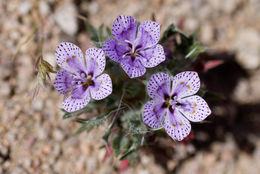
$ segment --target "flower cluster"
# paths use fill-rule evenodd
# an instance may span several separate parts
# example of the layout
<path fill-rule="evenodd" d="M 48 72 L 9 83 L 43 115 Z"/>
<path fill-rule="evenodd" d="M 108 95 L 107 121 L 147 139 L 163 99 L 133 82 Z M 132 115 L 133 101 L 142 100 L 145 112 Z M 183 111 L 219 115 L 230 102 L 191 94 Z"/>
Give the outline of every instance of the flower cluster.
<path fill-rule="evenodd" d="M 112 81 L 109 75 L 103 72 L 105 68 L 106 62 L 105 54 L 114 61 L 120 63 L 122 68 L 130 78 L 134 78 L 139 77 L 145 74 L 147 68 L 155 67 L 165 60 L 165 55 L 163 47 L 158 43 L 160 38 L 160 23 L 149 21 L 142 22 L 138 27 L 136 19 L 130 16 L 119 15 L 114 22 L 112 28 L 112 38 L 107 39 L 101 49 L 95 48 L 89 48 L 86 52 L 84 56 L 80 48 L 73 44 L 68 42 L 61 42 L 57 48 L 56 53 L 57 64 L 63 69 L 58 72 L 54 82 L 54 86 L 59 92 L 65 96 L 63 103 L 63 108 L 68 112 L 73 112 L 82 109 L 88 104 L 91 99 L 98 100 L 104 99 L 112 93 Z M 200 87 L 200 80 L 196 72 L 187 71 L 177 74 L 172 80 L 166 73 L 156 73 L 151 76 L 148 86 L 148 94 L 153 100 L 147 102 L 144 107 L 143 112 L 143 122 L 151 128 L 156 129 L 164 127 L 167 133 L 174 139 L 180 141 L 190 134 L 191 126 L 188 120 L 195 122 L 204 120 L 211 112 L 206 102 L 196 94 Z"/>

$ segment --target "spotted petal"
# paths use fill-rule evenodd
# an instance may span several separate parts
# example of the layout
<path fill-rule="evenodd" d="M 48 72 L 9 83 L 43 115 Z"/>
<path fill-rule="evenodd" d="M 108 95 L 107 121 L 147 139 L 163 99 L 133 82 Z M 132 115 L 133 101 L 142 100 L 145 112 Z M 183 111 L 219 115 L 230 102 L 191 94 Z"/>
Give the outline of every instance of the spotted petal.
<path fill-rule="evenodd" d="M 142 22 L 138 28 L 138 32 L 137 36 L 138 44 L 136 45 L 141 45 L 143 49 L 145 49 L 151 47 L 152 47 L 157 44 L 160 38 L 160 24 L 156 22 L 150 21 L 144 21 L 146 22 Z"/>
<path fill-rule="evenodd" d="M 170 92 L 170 88 L 171 82 L 170 78 L 167 74 L 163 73 L 157 73 L 152 75 L 148 84 L 147 91 L 148 89 L 148 93 L 151 98 L 164 100 L 164 99 L 169 97 Z"/>
<path fill-rule="evenodd" d="M 78 87 L 80 88 L 75 89 L 70 96 L 66 98 L 63 102 L 63 108 L 68 112 L 73 112 L 81 109 L 85 107 L 89 102 L 91 98 L 90 99 L 90 94 L 88 89 L 86 90 L 83 89 L 83 87 Z"/>
<path fill-rule="evenodd" d="M 90 87 L 91 97 L 96 100 L 100 100 L 105 98 L 112 93 L 112 81 L 109 75 L 107 74 L 103 74 L 101 75 L 97 78 L 94 81 L 95 86 L 94 87 Z"/>
<path fill-rule="evenodd" d="M 176 140 L 181 141 L 186 137 L 188 136 L 191 130 L 191 126 L 188 120 L 182 116 L 180 112 L 175 109 L 173 112 L 168 111 L 166 116 L 164 126 L 167 133 L 172 139 Z"/>
<path fill-rule="evenodd" d="M 135 40 L 136 36 L 137 23 L 135 19 L 136 18 L 130 17 L 132 16 L 119 15 L 115 20 L 112 26 L 112 33 L 113 37 L 119 41 L 120 42 L 125 42 L 125 40 L 132 42 Z"/>
<path fill-rule="evenodd" d="M 120 45 L 113 39 L 107 39 L 104 44 L 102 48 L 106 55 L 114 61 L 119 62 L 121 62 L 122 57 L 127 51 L 125 47 L 121 45 Z"/>
<path fill-rule="evenodd" d="M 158 44 L 152 48 L 144 50 L 145 51 L 140 51 L 141 56 L 140 60 L 142 60 L 142 64 L 147 68 L 151 68 L 156 66 L 165 60 L 165 55 L 163 47 L 160 45 Z"/>
<path fill-rule="evenodd" d="M 146 70 L 144 66 L 140 63 L 140 61 L 136 59 L 135 61 L 132 61 L 130 57 L 128 56 L 126 56 L 124 60 L 122 60 L 120 64 L 123 69 L 127 74 L 130 78 L 134 78 L 139 77 L 145 74 Z"/>
<path fill-rule="evenodd" d="M 156 129 L 162 127 L 163 119 L 164 121 L 164 116 L 166 112 L 166 108 L 162 108 L 163 102 L 152 100 L 150 101 L 149 101 L 145 104 L 143 112 L 143 122 L 150 127 Z"/>
<path fill-rule="evenodd" d="M 200 87 L 200 80 L 198 75 L 197 72 L 191 71 L 184 71 L 186 72 L 182 72 L 176 75 L 173 80 L 172 93 L 172 94 L 177 96 L 178 98 L 182 98 L 188 96 L 193 95 L 197 93 Z"/>
<path fill-rule="evenodd" d="M 193 96 L 187 97 L 181 100 L 181 104 L 179 108 L 179 109 L 187 119 L 191 120 L 189 121 L 198 122 L 203 120 L 212 113 L 208 105 L 204 99 L 199 96 L 195 95 Z"/>
<path fill-rule="evenodd" d="M 72 73 L 77 74 L 79 70 L 85 72 L 85 64 L 83 54 L 80 48 L 73 44 L 74 43 L 65 42 L 61 42 L 58 46 L 56 50 L 55 57 L 56 55 L 57 64 L 64 69 Z"/>
<path fill-rule="evenodd" d="M 90 48 L 86 50 L 86 55 L 87 73 L 89 74 L 93 74 L 93 77 L 95 77 L 99 75 L 104 71 L 106 62 L 105 56 L 103 50 L 98 48 Z"/>
<path fill-rule="evenodd" d="M 72 79 L 71 74 L 65 70 L 60 70 L 57 74 L 56 76 L 53 84 L 57 91 L 62 94 L 65 95 L 69 92 L 72 87 L 72 83 L 71 85 Z"/>

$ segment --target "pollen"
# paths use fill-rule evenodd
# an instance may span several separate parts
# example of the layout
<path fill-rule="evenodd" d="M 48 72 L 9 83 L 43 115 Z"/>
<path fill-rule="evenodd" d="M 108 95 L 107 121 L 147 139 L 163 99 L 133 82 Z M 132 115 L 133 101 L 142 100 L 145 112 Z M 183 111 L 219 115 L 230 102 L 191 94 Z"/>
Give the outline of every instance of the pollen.
<path fill-rule="evenodd" d="M 184 85 L 184 82 L 181 82 L 179 83 Z"/>
<path fill-rule="evenodd" d="M 171 123 L 172 126 L 175 127 L 178 125 Z"/>
<path fill-rule="evenodd" d="M 163 86 L 167 84 L 165 83 L 162 84 L 162 85 L 157 88 L 156 92 L 158 93 L 159 91 L 162 87 Z"/>
<path fill-rule="evenodd" d="M 71 59 L 69 58 L 65 60 L 67 61 L 66 62 L 68 63 Z"/>
<path fill-rule="evenodd" d="M 195 112 L 195 110 L 193 108 L 192 114 L 196 113 Z"/>
<path fill-rule="evenodd" d="M 92 58 L 90 59 L 94 61 L 94 58 Z"/>
<path fill-rule="evenodd" d="M 76 58 L 77 57 L 73 55 L 72 58 Z"/>
<path fill-rule="evenodd" d="M 189 89 L 190 89 L 190 85 L 186 85 Z"/>
<path fill-rule="evenodd" d="M 197 104 L 198 103 L 194 102 L 194 107 L 197 107 Z"/>
<path fill-rule="evenodd" d="M 184 125 L 182 124 L 184 123 L 179 123 L 180 126 Z"/>

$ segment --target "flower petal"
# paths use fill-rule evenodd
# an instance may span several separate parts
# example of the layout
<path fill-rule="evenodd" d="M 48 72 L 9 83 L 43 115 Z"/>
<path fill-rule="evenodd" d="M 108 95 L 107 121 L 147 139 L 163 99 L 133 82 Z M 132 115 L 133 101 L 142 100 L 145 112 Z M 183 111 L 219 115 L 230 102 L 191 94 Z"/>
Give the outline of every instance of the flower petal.
<path fill-rule="evenodd" d="M 197 93 L 200 87 L 200 80 L 198 75 L 197 72 L 191 71 L 184 71 L 186 72 L 182 72 L 176 75 L 173 80 L 172 93 L 172 94 L 177 96 L 178 98 L 182 98 L 188 96 L 193 95 Z"/>
<path fill-rule="evenodd" d="M 127 74 L 130 78 L 134 78 L 139 77 L 145 74 L 146 70 L 144 66 L 140 63 L 140 61 L 136 59 L 135 61 L 132 61 L 130 57 L 128 56 L 126 56 L 125 59 L 122 60 L 120 64 L 123 69 Z"/>
<path fill-rule="evenodd" d="M 166 110 L 167 109 L 162 107 L 163 103 L 164 102 L 158 101 L 150 100 L 152 101 L 149 101 L 145 104 L 143 112 L 143 122 L 150 127 L 156 129 L 162 127 L 162 122 L 163 124 L 164 117 Z"/>
<path fill-rule="evenodd" d="M 107 39 L 104 44 L 102 48 L 106 55 L 114 61 L 119 62 L 121 61 L 122 57 L 127 51 L 125 47 L 120 45 L 113 39 Z"/>
<path fill-rule="evenodd" d="M 138 32 L 137 36 L 138 44 L 136 45 L 141 45 L 143 49 L 150 48 L 148 47 L 152 47 L 156 44 L 157 44 L 160 38 L 160 24 L 156 22 L 150 21 L 143 21 L 138 28 Z"/>
<path fill-rule="evenodd" d="M 125 42 L 125 40 L 132 42 L 135 40 L 136 36 L 137 23 L 135 18 L 131 17 L 132 16 L 119 15 L 115 20 L 112 26 L 112 33 L 113 37 L 119 41 L 120 42 Z"/>
<path fill-rule="evenodd" d="M 105 55 L 103 50 L 98 48 L 89 48 L 88 50 L 87 48 L 85 55 L 86 55 L 87 73 L 89 74 L 93 74 L 93 77 L 95 77 L 99 75 L 104 71 L 106 62 Z"/>
<path fill-rule="evenodd" d="M 193 96 L 187 97 L 181 100 L 181 104 L 179 108 L 179 109 L 187 119 L 191 120 L 189 121 L 198 122 L 203 120 L 212 113 L 208 105 L 204 99 L 199 96 L 195 95 Z"/>
<path fill-rule="evenodd" d="M 55 53 L 57 62 L 58 65 L 69 72 L 77 74 L 79 70 L 84 72 L 86 71 L 85 66 L 85 64 L 83 54 L 80 48 L 72 43 L 68 42 L 61 42 L 58 46 Z"/>
<path fill-rule="evenodd" d="M 88 89 L 84 91 L 83 88 L 84 87 L 80 87 L 76 89 L 75 89 L 70 96 L 66 98 L 63 102 L 63 108 L 68 112 L 73 112 L 81 109 L 85 107 L 89 102 L 91 98 L 90 99 L 90 94 Z M 81 95 L 82 97 L 79 96 Z"/>
<path fill-rule="evenodd" d="M 167 74 L 163 73 L 157 73 L 152 75 L 149 81 L 147 89 L 150 97 L 156 99 L 160 99 L 164 100 L 167 96 L 168 98 L 170 94 L 170 88 L 171 82 L 170 78 Z"/>
<path fill-rule="evenodd" d="M 94 80 L 95 85 L 94 87 L 90 87 L 91 97 L 96 100 L 100 100 L 105 98 L 112 93 L 112 81 L 109 75 L 107 74 L 103 74 L 101 75 Z"/>
<path fill-rule="evenodd" d="M 165 60 L 165 55 L 163 47 L 160 45 L 158 44 L 154 47 L 149 49 L 143 50 L 145 51 L 140 51 L 140 53 L 142 56 L 140 59 L 142 60 L 142 64 L 147 68 L 151 68 L 156 66 Z"/>
<path fill-rule="evenodd" d="M 180 112 L 176 109 L 172 112 L 168 111 L 165 119 L 164 126 L 167 133 L 172 139 L 180 141 L 184 139 L 184 138 L 188 136 L 191 130 L 191 126 L 188 120 L 182 116 Z"/>
<path fill-rule="evenodd" d="M 65 70 L 60 70 L 57 74 L 56 76 L 53 84 L 57 91 L 62 94 L 65 95 L 69 92 L 72 87 L 72 78 L 70 73 Z"/>

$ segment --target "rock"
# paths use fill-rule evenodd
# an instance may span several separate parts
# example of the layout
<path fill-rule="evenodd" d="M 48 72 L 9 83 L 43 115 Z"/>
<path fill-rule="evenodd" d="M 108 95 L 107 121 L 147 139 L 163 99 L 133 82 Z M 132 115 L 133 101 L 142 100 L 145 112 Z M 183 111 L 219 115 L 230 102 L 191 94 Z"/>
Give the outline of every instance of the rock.
<path fill-rule="evenodd" d="M 94 157 L 89 157 L 87 161 L 86 162 L 86 167 L 88 172 L 89 170 L 89 173 L 91 173 L 95 171 L 96 171 L 97 167 L 97 159 Z"/>
<path fill-rule="evenodd" d="M 55 10 L 54 16 L 55 20 L 60 28 L 61 28 L 61 30 L 67 34 L 72 36 L 73 35 L 77 32 L 78 29 L 76 15 L 77 14 L 75 5 L 73 3 L 65 2 L 63 3 L 61 3 L 59 7 Z"/>
<path fill-rule="evenodd" d="M 36 130 L 38 131 L 37 135 L 38 133 L 37 137 L 38 139 L 43 140 L 47 138 L 48 136 L 48 132 L 46 131 L 47 130 L 42 127 L 40 127 Z"/>
<path fill-rule="evenodd" d="M 39 4 L 39 9 L 40 13 L 44 16 L 47 16 L 50 12 L 50 8 L 46 1 L 40 1 Z"/>
<path fill-rule="evenodd" d="M 212 41 L 214 36 L 214 32 L 211 24 L 207 23 L 209 24 L 204 24 L 202 25 L 200 33 L 201 37 L 200 36 L 201 41 L 205 44 L 210 44 Z"/>
<path fill-rule="evenodd" d="M 29 1 L 24 1 L 19 7 L 18 11 L 20 14 L 24 14 L 28 13 L 31 8 L 31 2 Z"/>
<path fill-rule="evenodd" d="M 32 101 L 32 106 L 35 111 L 39 111 L 42 110 L 43 106 L 43 101 L 39 99 L 36 99 L 33 103 Z"/>
<path fill-rule="evenodd" d="M 88 9 L 88 10 L 91 15 L 94 15 L 98 12 L 99 8 L 99 4 L 95 1 L 93 1 L 89 4 Z"/>
<path fill-rule="evenodd" d="M 246 68 L 251 70 L 252 69 L 256 69 L 260 64 L 260 34 L 255 29 L 251 28 L 247 28 L 243 29 L 239 29 L 241 30 L 237 33 L 237 37 L 234 44 L 234 47 L 238 53 L 237 54 L 237 60 Z"/>
<path fill-rule="evenodd" d="M 53 136 L 55 140 L 59 141 L 63 140 L 65 136 L 63 132 L 61 130 L 57 129 L 53 132 Z"/>
<path fill-rule="evenodd" d="M 5 97 L 9 95 L 11 91 L 11 89 L 10 84 L 6 82 L 2 82 L 0 88 L 0 94 L 1 96 L 5 96 Z"/>

